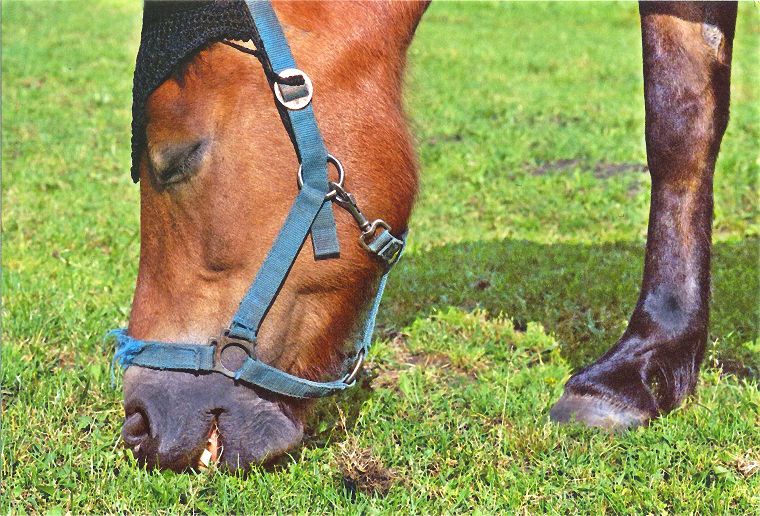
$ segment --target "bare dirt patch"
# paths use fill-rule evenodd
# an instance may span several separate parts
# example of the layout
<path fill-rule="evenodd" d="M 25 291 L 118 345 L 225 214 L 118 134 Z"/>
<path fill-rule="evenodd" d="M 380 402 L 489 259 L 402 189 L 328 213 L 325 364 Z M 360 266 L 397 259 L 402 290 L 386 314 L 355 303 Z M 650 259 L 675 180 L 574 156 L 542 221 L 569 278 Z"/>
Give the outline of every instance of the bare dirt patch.
<path fill-rule="evenodd" d="M 442 352 L 411 351 L 407 344 L 407 335 L 397 331 L 392 337 L 388 345 L 392 353 L 391 360 L 376 365 L 368 371 L 369 380 L 368 385 L 369 389 L 385 388 L 396 389 L 402 373 L 413 368 L 419 368 L 423 369 L 434 368 L 444 375 L 456 379 L 465 378 L 472 381 L 477 379 L 477 373 L 487 366 L 486 362 L 472 365 L 464 365 L 453 362 L 450 356 Z"/>
<path fill-rule="evenodd" d="M 734 466 L 741 475 L 746 479 L 748 479 L 760 472 L 760 453 L 756 452 L 749 448 L 746 453 L 741 456 L 736 458 Z"/>
<path fill-rule="evenodd" d="M 606 179 L 615 176 L 633 173 L 642 173 L 648 171 L 647 165 L 640 163 L 632 162 L 614 163 L 600 162 L 590 167 L 595 177 L 601 179 Z M 562 159 L 540 163 L 532 166 L 527 166 L 527 170 L 534 176 L 542 176 L 547 174 L 567 171 L 580 166 L 587 167 L 589 166 L 580 159 L 572 158 L 574 159 Z"/>
<path fill-rule="evenodd" d="M 758 378 L 758 374 L 749 366 L 738 360 L 727 358 L 715 361 L 714 366 L 720 369 L 723 377 L 730 375 L 736 376 L 737 378 L 754 379 Z"/>
<path fill-rule="evenodd" d="M 412 355 L 407 361 L 406 363 L 414 366 L 429 367 L 448 368 L 452 366 L 451 359 L 443 353 L 437 352 L 431 353 L 421 353 Z"/>
<path fill-rule="evenodd" d="M 485 278 L 481 278 L 472 284 L 472 288 L 479 291 L 483 291 L 486 290 L 491 287 L 491 281 Z"/>
<path fill-rule="evenodd" d="M 596 178 L 603 179 L 619 175 L 633 173 L 643 173 L 648 171 L 648 168 L 645 164 L 629 162 L 627 163 L 599 163 L 594 166 L 593 173 Z"/>
<path fill-rule="evenodd" d="M 546 162 L 544 162 L 534 166 L 529 166 L 527 167 L 533 176 L 541 176 L 546 175 L 551 172 L 555 172 L 564 171 L 579 166 L 582 162 L 578 159 L 562 159 Z"/>
<path fill-rule="evenodd" d="M 384 465 L 381 459 L 374 454 L 371 449 L 358 447 L 352 439 L 341 443 L 337 461 L 337 465 L 343 485 L 353 499 L 358 491 L 375 496 L 385 496 L 393 485 L 398 484 L 398 476 L 395 470 Z"/>

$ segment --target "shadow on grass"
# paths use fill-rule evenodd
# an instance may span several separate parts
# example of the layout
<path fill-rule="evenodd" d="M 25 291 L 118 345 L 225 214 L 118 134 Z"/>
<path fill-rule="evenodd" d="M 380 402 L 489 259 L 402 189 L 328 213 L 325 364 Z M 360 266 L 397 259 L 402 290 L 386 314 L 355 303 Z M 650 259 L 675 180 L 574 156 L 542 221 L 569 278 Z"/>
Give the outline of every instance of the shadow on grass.
<path fill-rule="evenodd" d="M 524 330 L 528 322 L 539 322 L 558 338 L 563 355 L 575 369 L 587 364 L 603 353 L 621 334 L 637 299 L 643 266 L 644 245 L 630 242 L 607 243 L 598 245 L 556 244 L 548 245 L 525 241 L 504 240 L 450 244 L 406 255 L 393 274 L 381 310 L 376 338 L 387 338 L 417 320 L 452 306 L 467 310 L 481 308 L 493 315 L 503 313 L 511 317 L 517 330 Z M 719 243 L 714 246 L 711 341 L 717 340 L 714 352 L 718 364 L 728 373 L 757 378 L 760 358 L 741 344 L 757 338 L 757 261 L 760 238 L 732 243 Z M 339 399 L 320 401 L 309 419 L 305 448 L 321 447 L 330 442 L 341 442 L 354 428 L 361 406 L 372 396 L 371 377 L 364 373 L 359 389 L 352 389 Z M 298 460 L 299 450 L 291 459 Z"/>
<path fill-rule="evenodd" d="M 559 339 L 563 355 L 574 368 L 581 367 L 596 358 L 615 342 L 622 332 L 637 300 L 643 267 L 644 244 L 626 242 L 608 243 L 597 245 L 559 244 L 546 245 L 527 241 L 504 240 L 451 244 L 405 256 L 390 281 L 380 314 L 380 331 L 398 331 L 415 320 L 452 305 L 467 310 L 481 307 L 493 315 L 503 313 L 512 318 L 517 329 L 523 329 L 529 321 L 539 322 Z M 743 375 L 757 376 L 759 358 L 741 350 L 740 344 L 758 338 L 758 280 L 757 264 L 760 239 L 750 238 L 739 242 L 715 244 L 713 259 L 713 297 L 711 305 L 711 341 L 717 340 L 717 360 L 734 364 L 735 372 L 741 373 L 740 363 L 747 368 Z"/>

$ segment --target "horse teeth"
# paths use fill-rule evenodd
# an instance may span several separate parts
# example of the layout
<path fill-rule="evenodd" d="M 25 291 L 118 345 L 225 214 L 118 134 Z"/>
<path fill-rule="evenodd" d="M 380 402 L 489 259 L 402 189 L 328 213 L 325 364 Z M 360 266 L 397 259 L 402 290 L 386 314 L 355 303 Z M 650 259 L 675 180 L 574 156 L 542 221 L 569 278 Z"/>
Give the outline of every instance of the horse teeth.
<path fill-rule="evenodd" d="M 200 464 L 199 466 L 203 469 L 205 469 L 209 467 L 212 456 L 211 450 L 210 452 L 209 449 L 205 449 L 201 455 L 199 461 L 200 459 Z"/>
<path fill-rule="evenodd" d="M 217 462 L 221 454 L 219 443 L 219 434 L 218 427 L 215 420 L 207 441 L 206 447 L 199 458 L 198 468 L 201 470 L 205 470 L 209 468 L 211 463 Z"/>

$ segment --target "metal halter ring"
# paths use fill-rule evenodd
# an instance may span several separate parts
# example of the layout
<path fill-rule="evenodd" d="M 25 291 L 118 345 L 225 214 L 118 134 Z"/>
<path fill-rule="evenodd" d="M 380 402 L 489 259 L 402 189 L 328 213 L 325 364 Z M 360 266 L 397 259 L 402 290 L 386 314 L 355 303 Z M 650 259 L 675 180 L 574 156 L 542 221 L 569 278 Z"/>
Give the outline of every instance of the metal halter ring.
<path fill-rule="evenodd" d="M 343 378 L 342 382 L 350 386 L 355 381 L 358 375 L 361 370 L 364 360 L 366 357 L 366 350 L 362 348 L 358 351 L 356 362 L 351 372 L 347 376 Z"/>
<path fill-rule="evenodd" d="M 210 339 L 209 343 L 215 347 L 214 354 L 214 359 L 213 370 L 223 374 L 234 379 L 238 371 L 234 371 L 227 368 L 224 364 L 222 358 L 225 350 L 232 347 L 239 348 L 246 353 L 249 359 L 254 357 L 253 343 L 240 339 L 235 338 L 229 335 L 229 330 L 225 330 L 220 336 Z"/>
<path fill-rule="evenodd" d="M 304 86 L 291 86 L 275 83 L 274 90 L 276 98 L 281 105 L 290 110 L 299 110 L 303 109 L 309 105 L 312 99 L 313 93 L 313 85 L 309 77 L 301 70 L 294 68 L 289 68 L 281 71 L 277 74 L 282 78 L 301 77 L 304 79 Z M 283 86 L 287 88 L 306 88 L 306 94 L 296 98 L 285 100 L 282 90 Z"/>
<path fill-rule="evenodd" d="M 336 168 L 338 172 L 338 182 L 328 182 L 332 185 L 336 185 L 342 189 L 345 177 L 345 172 L 341 163 L 337 158 L 330 154 L 327 157 L 327 162 L 333 164 Z M 302 165 L 299 165 L 297 180 L 299 189 L 302 188 L 304 183 Z M 326 194 L 325 199 L 330 200 L 334 198 L 337 194 L 337 189 L 334 188 Z"/>

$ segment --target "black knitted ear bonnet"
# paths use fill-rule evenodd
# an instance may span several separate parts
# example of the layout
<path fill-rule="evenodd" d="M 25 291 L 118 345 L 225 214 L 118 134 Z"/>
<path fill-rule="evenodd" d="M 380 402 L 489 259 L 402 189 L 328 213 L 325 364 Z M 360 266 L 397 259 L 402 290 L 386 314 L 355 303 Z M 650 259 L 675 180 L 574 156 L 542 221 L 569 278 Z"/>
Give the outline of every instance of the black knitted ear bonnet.
<path fill-rule="evenodd" d="M 137 56 L 133 84 L 131 155 L 131 176 L 136 183 L 139 179 L 139 160 L 146 143 L 146 128 L 145 105 L 150 94 L 171 75 L 176 66 L 182 61 L 210 43 L 223 40 L 253 40 L 256 44 L 258 37 L 245 2 L 228 0 L 204 1 L 183 1 L 145 0 L 140 45 Z"/>

